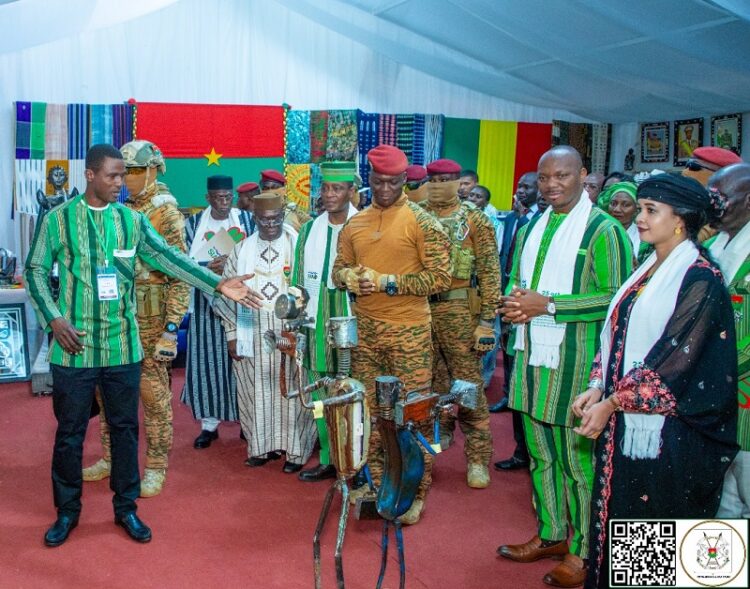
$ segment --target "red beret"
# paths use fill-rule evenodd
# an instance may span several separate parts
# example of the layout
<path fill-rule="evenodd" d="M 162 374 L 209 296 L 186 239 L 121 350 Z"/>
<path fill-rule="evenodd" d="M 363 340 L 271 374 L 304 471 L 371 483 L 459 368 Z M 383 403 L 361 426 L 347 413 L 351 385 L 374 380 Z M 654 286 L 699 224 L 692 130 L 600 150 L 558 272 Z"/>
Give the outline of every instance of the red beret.
<path fill-rule="evenodd" d="M 236 190 L 237 193 L 248 192 L 252 191 L 259 190 L 259 186 L 258 183 L 252 182 L 245 182 L 237 187 Z"/>
<path fill-rule="evenodd" d="M 715 165 L 723 167 L 744 161 L 740 157 L 730 150 L 718 147 L 699 147 L 694 150 L 692 154 L 695 157 Z"/>
<path fill-rule="evenodd" d="M 408 160 L 406 154 L 401 150 L 394 146 L 382 144 L 369 151 L 367 155 L 368 160 L 374 172 L 382 174 L 395 176 L 405 172 L 408 166 Z"/>
<path fill-rule="evenodd" d="M 261 170 L 261 181 L 267 180 L 277 182 L 283 185 L 286 185 L 286 180 L 283 174 L 277 171 L 272 169 L 266 170 Z"/>
<path fill-rule="evenodd" d="M 420 165 L 410 165 L 406 170 L 407 178 L 407 182 L 414 182 L 423 180 L 427 175 L 427 173 L 424 167 Z"/>
<path fill-rule="evenodd" d="M 447 159 L 438 159 L 428 164 L 426 168 L 428 174 L 432 175 L 443 174 L 457 174 L 461 172 L 461 166 L 453 160 Z"/>

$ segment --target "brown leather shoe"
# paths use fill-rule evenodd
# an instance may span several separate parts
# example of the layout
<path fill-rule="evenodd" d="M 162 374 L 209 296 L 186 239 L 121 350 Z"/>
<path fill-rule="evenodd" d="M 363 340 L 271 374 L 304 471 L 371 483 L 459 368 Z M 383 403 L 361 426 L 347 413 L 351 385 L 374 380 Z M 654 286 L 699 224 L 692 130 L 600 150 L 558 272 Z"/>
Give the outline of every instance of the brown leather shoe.
<path fill-rule="evenodd" d="M 542 547 L 542 542 L 539 536 L 534 536 L 531 540 L 524 544 L 512 545 L 501 545 L 497 550 L 497 554 L 506 558 L 519 562 L 531 562 L 545 558 L 555 558 L 559 559 L 568 554 L 568 546 L 566 541 L 562 540 L 557 543 L 547 547 Z"/>
<path fill-rule="evenodd" d="M 543 577 L 543 582 L 548 585 L 565 588 L 571 588 L 583 585 L 587 574 L 587 568 L 583 560 L 579 557 L 573 554 L 566 554 L 562 562 L 551 571 Z"/>

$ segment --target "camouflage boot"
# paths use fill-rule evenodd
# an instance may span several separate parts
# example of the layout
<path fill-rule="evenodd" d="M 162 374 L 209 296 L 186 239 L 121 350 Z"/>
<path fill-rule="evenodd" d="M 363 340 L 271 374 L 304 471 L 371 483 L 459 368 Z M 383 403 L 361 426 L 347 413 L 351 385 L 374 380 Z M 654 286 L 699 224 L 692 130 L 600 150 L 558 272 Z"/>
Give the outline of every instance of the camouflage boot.
<path fill-rule="evenodd" d="M 109 477 L 111 472 L 111 463 L 103 458 L 92 465 L 82 470 L 82 475 L 83 481 L 98 481 Z"/>
<path fill-rule="evenodd" d="M 157 495 L 161 492 L 166 476 L 166 469 L 156 469 L 146 468 L 144 471 L 144 475 L 141 484 L 140 497 L 152 497 Z"/>

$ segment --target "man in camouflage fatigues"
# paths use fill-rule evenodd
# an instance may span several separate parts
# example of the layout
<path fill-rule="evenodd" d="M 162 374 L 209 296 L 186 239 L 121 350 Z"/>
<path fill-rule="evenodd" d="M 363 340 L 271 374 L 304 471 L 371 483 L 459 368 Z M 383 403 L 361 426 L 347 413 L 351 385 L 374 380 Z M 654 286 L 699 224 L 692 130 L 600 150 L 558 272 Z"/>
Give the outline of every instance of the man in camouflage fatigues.
<path fill-rule="evenodd" d="M 450 390 L 451 380 L 460 379 L 475 383 L 479 389 L 478 407 L 472 410 L 459 406 L 458 417 L 452 412 L 444 412 L 440 417 L 441 435 L 445 450 L 451 443 L 457 418 L 464 436 L 468 486 L 477 489 L 486 488 L 490 482 L 488 467 L 492 453 L 492 442 L 487 401 L 485 396 L 481 368 L 481 354 L 493 349 L 495 344 L 494 323 L 495 311 L 500 299 L 500 272 L 494 226 L 485 214 L 468 201 L 460 201 L 458 195 L 460 166 L 451 160 L 437 160 L 426 167 L 431 179 L 427 185 L 427 199 L 419 204 L 444 227 L 451 244 L 452 281 L 449 290 L 429 296 L 432 319 L 432 340 L 434 352 L 432 389 L 443 395 Z"/>
<path fill-rule="evenodd" d="M 450 283 L 449 243 L 440 225 L 417 205 L 409 201 L 403 191 L 408 163 L 405 153 L 395 147 L 382 145 L 367 153 L 371 167 L 370 182 L 373 197 L 372 206 L 353 216 L 342 229 L 332 276 L 335 285 L 357 295 L 355 313 L 358 319 L 358 346 L 352 351 L 352 375 L 366 386 L 368 404 L 372 413 L 376 412 L 374 379 L 378 376 L 391 374 L 404 382 L 404 393 L 422 387 L 429 387 L 431 382 L 432 358 L 429 305 L 426 296 L 447 289 Z M 425 469 L 414 504 L 401 518 L 402 523 L 413 524 L 419 520 L 431 479 L 432 456 L 425 454 Z M 375 483 L 379 485 L 383 472 L 383 449 L 378 431 L 372 428 L 368 464 Z M 429 420 L 416 425 L 427 436 L 431 436 L 432 426 Z M 356 499 L 358 490 L 351 494 Z"/>
<path fill-rule="evenodd" d="M 170 378 L 169 373 L 170 363 L 177 355 L 177 331 L 189 304 L 190 286 L 154 270 L 139 260 L 136 267 L 136 291 L 139 331 L 144 353 L 140 386 L 140 395 L 144 410 L 144 422 L 147 446 L 145 471 L 141 483 L 141 498 L 160 494 L 165 478 L 173 436 Z M 159 148 L 147 141 L 138 140 L 125 144 L 121 149 L 127 172 L 125 183 L 130 194 L 127 206 L 144 214 L 167 243 L 185 252 L 184 217 L 177 207 L 177 202 L 165 184 L 157 181 L 157 174 L 166 172 L 164 160 Z M 100 425 L 104 457 L 83 471 L 84 480 L 99 480 L 110 475 L 111 451 L 108 427 L 101 402 Z"/>

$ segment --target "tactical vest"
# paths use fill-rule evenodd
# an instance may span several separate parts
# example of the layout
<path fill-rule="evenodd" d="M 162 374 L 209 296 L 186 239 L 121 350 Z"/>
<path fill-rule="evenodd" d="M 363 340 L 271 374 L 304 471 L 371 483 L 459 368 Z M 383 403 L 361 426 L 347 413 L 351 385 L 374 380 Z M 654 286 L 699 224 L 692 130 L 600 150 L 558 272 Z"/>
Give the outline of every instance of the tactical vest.
<path fill-rule="evenodd" d="M 469 236 L 470 230 L 468 219 L 468 210 L 465 203 L 461 203 L 456 211 L 445 217 L 439 217 L 435 211 L 425 206 L 425 210 L 442 225 L 449 238 L 450 244 L 450 257 L 453 277 L 460 280 L 470 280 L 475 271 L 475 255 L 472 246 L 464 247 L 465 242 Z M 421 205 L 428 201 L 422 201 Z"/>
<path fill-rule="evenodd" d="M 166 290 L 169 279 L 166 275 L 137 258 L 135 267 L 136 273 L 136 298 L 139 317 L 150 317 L 163 315 L 166 308 Z M 149 189 L 148 194 L 134 203 L 129 203 L 132 208 L 144 214 L 159 234 L 163 235 L 165 230 L 164 223 L 164 214 L 170 204 L 176 207 L 176 201 L 164 184 L 156 182 L 153 189 Z"/>

